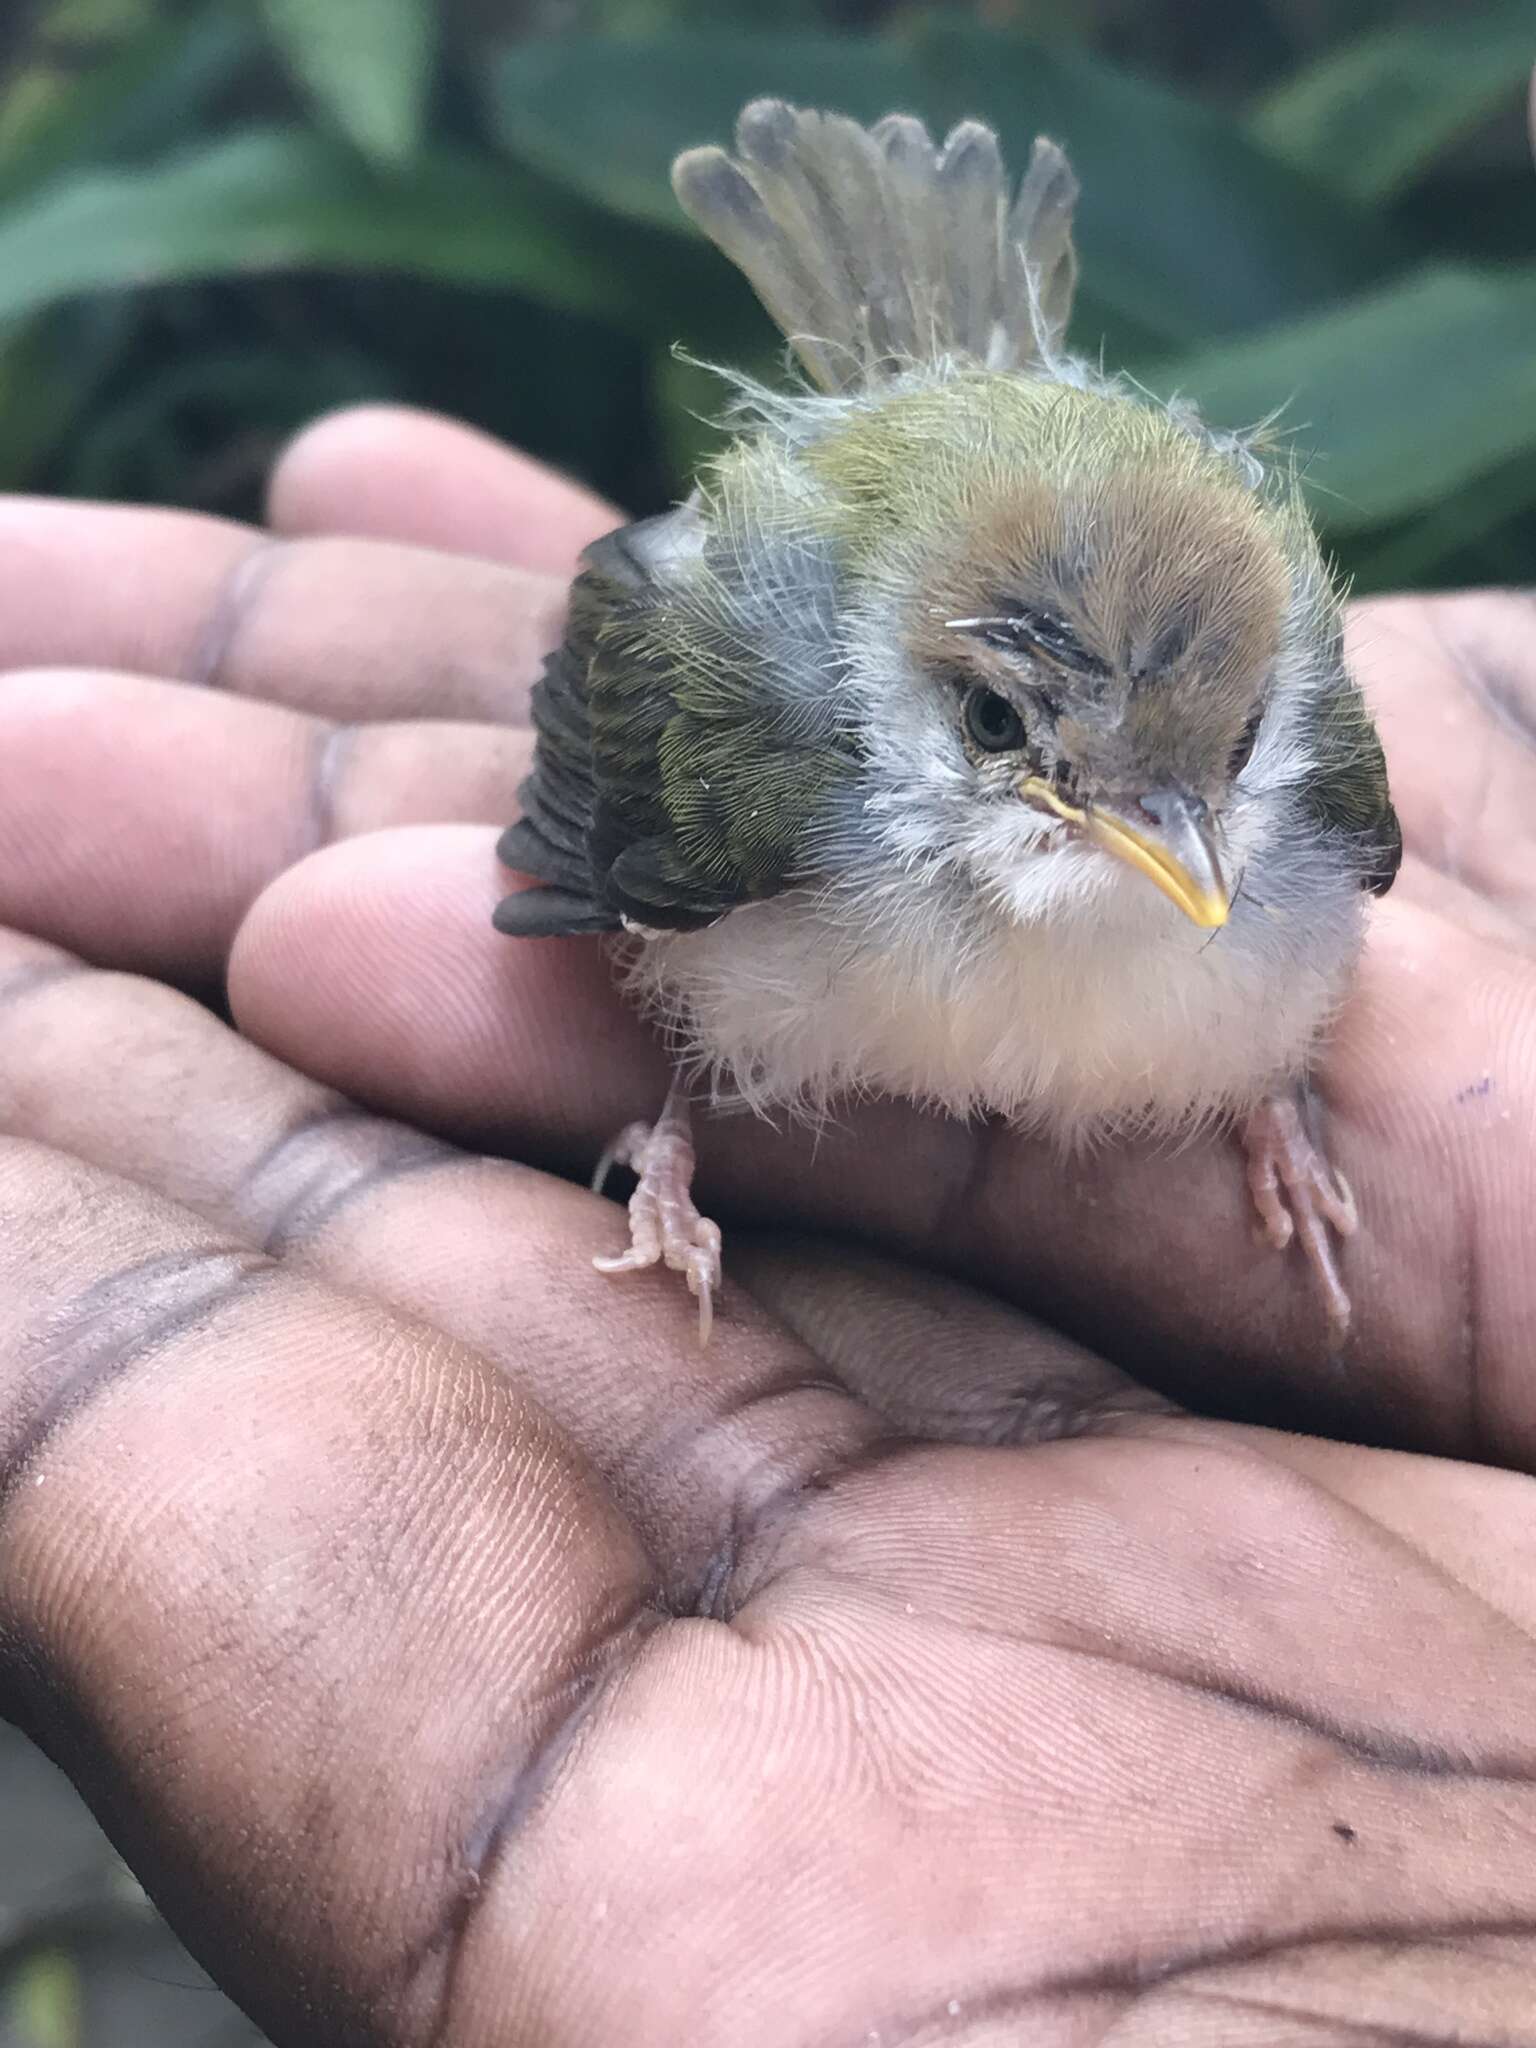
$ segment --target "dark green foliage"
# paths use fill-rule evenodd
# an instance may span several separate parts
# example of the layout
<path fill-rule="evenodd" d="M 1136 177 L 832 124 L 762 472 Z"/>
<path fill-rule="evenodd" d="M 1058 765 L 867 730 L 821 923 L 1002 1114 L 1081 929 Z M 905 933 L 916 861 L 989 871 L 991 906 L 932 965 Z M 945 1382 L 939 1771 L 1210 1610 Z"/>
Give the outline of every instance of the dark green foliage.
<path fill-rule="evenodd" d="M 666 186 L 668 160 L 680 146 L 725 137 L 741 100 L 768 91 L 870 117 L 903 106 L 940 128 L 967 113 L 995 122 L 1017 167 L 1040 128 L 1067 145 L 1082 179 L 1083 290 L 1074 343 L 1239 425 L 1282 407 L 1332 546 L 1362 584 L 1527 575 L 1536 521 L 1536 186 L 1521 120 L 1522 81 L 1536 50 L 1527 0 L 1247 9 L 1172 0 L 989 0 L 925 9 L 885 0 L 795 0 L 765 33 L 760 6 L 645 0 L 28 0 L 0 23 L 0 481 L 17 487 L 158 497 L 249 513 L 271 451 L 316 409 L 372 395 L 446 406 L 529 444 L 640 512 L 667 502 L 711 439 L 712 382 L 671 360 L 670 345 L 771 369 L 770 333 L 745 288 L 687 227 Z"/>

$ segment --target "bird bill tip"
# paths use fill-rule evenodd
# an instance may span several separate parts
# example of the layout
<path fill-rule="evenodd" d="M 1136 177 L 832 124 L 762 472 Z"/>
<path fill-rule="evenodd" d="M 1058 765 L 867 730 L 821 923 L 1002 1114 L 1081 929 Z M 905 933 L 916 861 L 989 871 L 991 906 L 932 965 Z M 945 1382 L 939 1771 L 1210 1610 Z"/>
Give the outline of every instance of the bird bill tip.
<path fill-rule="evenodd" d="M 1208 827 L 1189 818 L 1179 819 L 1172 830 L 1150 831 L 1120 814 L 1094 805 L 1087 813 L 1087 832 L 1093 841 L 1147 878 L 1199 928 L 1213 930 L 1223 927 L 1230 917 L 1231 899 Z"/>

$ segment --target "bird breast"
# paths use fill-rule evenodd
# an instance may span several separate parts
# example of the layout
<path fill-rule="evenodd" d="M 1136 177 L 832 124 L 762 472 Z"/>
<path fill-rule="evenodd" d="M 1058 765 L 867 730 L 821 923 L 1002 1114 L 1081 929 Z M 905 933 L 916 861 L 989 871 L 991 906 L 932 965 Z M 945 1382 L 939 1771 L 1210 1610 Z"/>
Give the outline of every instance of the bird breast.
<path fill-rule="evenodd" d="M 1302 1072 L 1344 989 L 1360 943 L 1359 884 L 1316 840 L 1292 849 L 1263 887 L 1245 890 L 1219 933 L 1199 931 L 1134 874 L 1117 875 L 1077 911 L 1021 921 L 982 904 L 973 893 L 937 882 L 927 888 L 848 884 L 748 905 L 704 931 L 657 936 L 636 948 L 630 981 L 712 1080 L 717 1099 L 820 1116 L 850 1095 L 889 1094 L 965 1115 L 993 1113 L 1071 1143 L 1127 1126 L 1170 1132 L 1250 1107 L 1279 1081 Z"/>

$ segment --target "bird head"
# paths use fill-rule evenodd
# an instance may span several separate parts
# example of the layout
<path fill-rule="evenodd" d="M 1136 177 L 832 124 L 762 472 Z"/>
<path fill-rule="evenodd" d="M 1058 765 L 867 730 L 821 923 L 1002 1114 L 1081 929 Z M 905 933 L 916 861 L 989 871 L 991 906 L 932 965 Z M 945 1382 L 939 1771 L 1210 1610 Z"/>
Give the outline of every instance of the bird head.
<path fill-rule="evenodd" d="M 1157 890 L 1199 928 L 1225 924 L 1240 860 L 1251 848 L 1242 824 L 1248 772 L 1269 720 L 1285 726 L 1297 680 L 1314 678 L 1316 663 L 1295 660 L 1297 579 L 1327 589 L 1307 528 L 1256 490 L 1230 461 L 1167 417 L 1117 395 L 981 379 L 941 386 L 856 426 L 818 459 L 849 517 L 848 540 L 866 583 L 861 611 L 883 680 L 863 693 L 867 757 L 911 840 L 949 837 L 944 852 L 1022 914 L 1060 910 L 1063 890 L 1100 898 L 1134 874 L 1130 902 L 1154 913 Z M 1313 604 L 1301 626 L 1316 635 L 1331 614 Z"/>

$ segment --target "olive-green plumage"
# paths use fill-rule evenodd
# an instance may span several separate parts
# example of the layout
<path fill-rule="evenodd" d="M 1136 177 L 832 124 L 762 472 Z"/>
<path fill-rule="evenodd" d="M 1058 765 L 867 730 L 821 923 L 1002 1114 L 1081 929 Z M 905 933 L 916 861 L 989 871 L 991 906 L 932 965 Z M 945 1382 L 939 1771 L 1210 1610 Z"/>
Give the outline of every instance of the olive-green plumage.
<path fill-rule="evenodd" d="M 689 1200 L 688 1087 L 706 1077 L 718 1098 L 817 1115 L 854 1094 L 883 1093 L 1084 1142 L 1125 1128 L 1180 1133 L 1216 1118 L 1244 1122 L 1257 1213 L 1273 1244 L 1299 1240 L 1318 1274 L 1336 1341 L 1350 1313 L 1329 1238 L 1355 1229 L 1353 1201 L 1307 1142 L 1293 1099 L 1359 957 L 1365 892 L 1389 887 L 1401 853 L 1381 749 L 1343 657 L 1339 602 L 1288 465 L 1256 439 L 1224 434 L 1067 354 L 1075 182 L 1060 150 L 1041 140 L 1014 194 L 989 131 L 965 122 L 939 147 L 906 116 L 873 127 L 762 100 L 741 114 L 734 152 L 694 150 L 673 171 L 680 203 L 753 283 L 810 382 L 779 394 L 737 380 L 736 438 L 704 471 L 687 503 L 587 550 L 564 639 L 534 693 L 537 757 L 501 855 L 537 885 L 505 899 L 496 923 L 520 936 L 626 929 L 628 983 L 668 1029 L 681 1076 L 653 1133 L 626 1132 L 617 1154 L 637 1170 L 629 1250 L 599 1263 L 626 1272 L 663 1260 L 686 1277 L 708 1326 L 721 1238 Z"/>
<path fill-rule="evenodd" d="M 741 436 L 707 469 L 687 507 L 615 533 L 586 552 L 564 641 L 534 694 L 540 753 L 502 857 L 545 886 L 507 898 L 497 922 L 518 934 L 614 929 L 688 930 L 817 876 L 857 795 L 866 740 L 841 695 L 870 608 L 884 603 L 906 619 L 903 657 L 1008 695 L 1013 683 L 986 650 L 945 651 L 945 619 L 1023 602 L 1047 613 L 1081 650 L 1061 730 L 1078 748 L 1040 755 L 1062 774 L 1172 778 L 1211 799 L 1257 714 L 1256 679 L 1303 634 L 1325 650 L 1329 684 L 1308 698 L 1313 761 L 1303 801 L 1319 826 L 1353 847 L 1363 886 L 1387 887 L 1401 850 L 1373 724 L 1337 653 L 1337 606 L 1293 482 L 1282 465 L 1263 476 L 1250 450 L 1079 371 L 1059 355 L 1075 272 L 1069 229 L 1075 184 L 1060 152 L 1041 142 L 1017 198 L 1009 201 L 993 137 L 967 123 L 937 152 L 917 124 L 896 117 L 872 130 L 762 102 L 742 116 L 739 161 L 709 149 L 680 159 L 675 178 L 682 203 L 750 277 L 826 397 L 749 393 Z M 1118 739 L 1093 734 L 1117 704 Z"/>

